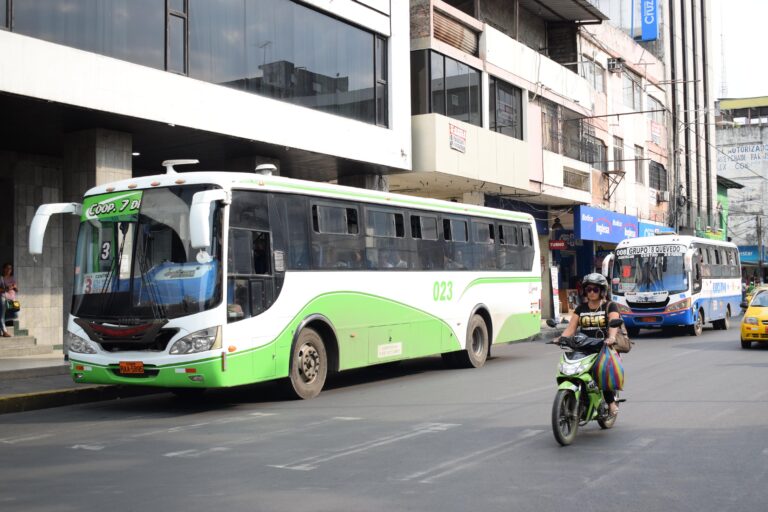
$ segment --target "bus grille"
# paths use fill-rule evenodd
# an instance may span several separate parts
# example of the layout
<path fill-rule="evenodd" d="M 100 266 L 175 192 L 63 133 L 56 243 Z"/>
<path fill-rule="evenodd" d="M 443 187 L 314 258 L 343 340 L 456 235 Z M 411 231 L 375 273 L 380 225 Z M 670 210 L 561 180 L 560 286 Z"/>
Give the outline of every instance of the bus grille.
<path fill-rule="evenodd" d="M 663 301 L 659 302 L 633 302 L 627 301 L 627 305 L 634 310 L 651 310 L 655 309 L 664 311 L 669 302 L 669 297 Z"/>
<path fill-rule="evenodd" d="M 100 344 L 104 350 L 112 352 L 144 350 L 155 351 L 164 351 L 170 341 L 178 332 L 178 328 L 170 328 L 166 329 L 160 329 L 154 338 L 146 341 L 139 337 L 135 340 L 133 337 L 120 339 L 101 337 Z"/>

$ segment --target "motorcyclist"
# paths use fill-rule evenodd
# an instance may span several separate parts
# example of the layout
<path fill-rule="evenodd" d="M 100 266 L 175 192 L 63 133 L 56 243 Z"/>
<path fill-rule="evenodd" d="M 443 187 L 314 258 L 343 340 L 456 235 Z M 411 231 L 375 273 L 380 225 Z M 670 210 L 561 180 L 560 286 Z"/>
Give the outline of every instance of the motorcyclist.
<path fill-rule="evenodd" d="M 585 336 L 596 338 L 605 338 L 604 343 L 609 346 L 613 345 L 618 328 L 606 326 L 608 321 L 620 318 L 618 306 L 615 302 L 606 303 L 608 292 L 608 280 L 600 273 L 590 273 L 583 278 L 581 287 L 586 300 L 576 308 L 567 327 L 563 332 L 562 336 L 574 336 L 578 327 Z M 603 392 L 605 400 L 609 407 L 609 413 L 613 416 L 618 415 L 618 405 L 615 400 L 615 395 L 613 391 L 606 390 Z"/>

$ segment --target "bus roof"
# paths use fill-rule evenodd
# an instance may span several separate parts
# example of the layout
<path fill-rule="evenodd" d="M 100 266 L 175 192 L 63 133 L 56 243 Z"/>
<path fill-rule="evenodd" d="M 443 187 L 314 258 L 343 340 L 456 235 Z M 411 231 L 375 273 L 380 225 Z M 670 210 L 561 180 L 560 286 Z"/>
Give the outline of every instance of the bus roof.
<path fill-rule="evenodd" d="M 623 240 L 617 245 L 617 248 L 651 245 L 683 245 L 689 248 L 692 243 L 697 243 L 721 246 L 732 248 L 736 248 L 736 245 L 730 242 L 686 235 L 666 234 L 664 236 L 658 235 L 643 237 L 631 238 Z"/>
<path fill-rule="evenodd" d="M 359 201 L 371 204 L 440 211 L 446 213 L 489 217 L 533 223 L 533 218 L 530 214 L 475 205 L 359 188 L 327 183 L 315 182 L 284 177 L 241 172 L 227 172 L 201 171 L 197 172 L 171 173 L 137 177 L 99 185 L 88 190 L 84 196 L 89 196 L 121 191 L 138 190 L 184 185 L 211 184 L 216 185 L 226 190 L 247 189 L 299 194 L 310 196 Z"/>

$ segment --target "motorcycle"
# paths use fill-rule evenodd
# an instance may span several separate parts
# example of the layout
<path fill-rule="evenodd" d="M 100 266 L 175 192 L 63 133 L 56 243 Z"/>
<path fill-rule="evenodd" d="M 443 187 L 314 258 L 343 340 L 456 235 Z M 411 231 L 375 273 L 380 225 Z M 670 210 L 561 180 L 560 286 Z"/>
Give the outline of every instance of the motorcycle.
<path fill-rule="evenodd" d="M 612 428 L 616 420 L 616 416 L 610 414 L 608 405 L 605 401 L 602 390 L 597 383 L 591 371 L 604 344 L 603 338 L 590 338 L 580 332 L 573 336 L 557 338 L 547 343 L 558 345 L 565 350 L 560 359 L 557 376 L 558 390 L 553 403 L 551 420 L 554 436 L 558 443 L 564 446 L 570 445 L 575 438 L 579 427 L 595 420 L 603 430 Z M 620 327 L 624 322 L 620 319 L 611 319 L 608 327 Z M 546 322 L 551 328 L 556 325 L 551 319 Z M 617 391 L 616 396 L 617 403 L 625 400 L 619 400 Z"/>

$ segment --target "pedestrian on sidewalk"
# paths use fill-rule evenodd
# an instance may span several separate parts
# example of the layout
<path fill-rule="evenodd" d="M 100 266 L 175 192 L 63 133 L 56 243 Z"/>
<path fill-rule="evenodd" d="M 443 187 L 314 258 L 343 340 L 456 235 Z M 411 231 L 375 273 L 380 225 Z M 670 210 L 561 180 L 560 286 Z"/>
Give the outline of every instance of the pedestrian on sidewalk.
<path fill-rule="evenodd" d="M 13 275 L 13 265 L 7 262 L 3 264 L 2 271 L 0 278 L 0 328 L 2 332 L 1 337 L 12 337 L 6 327 L 6 316 L 15 315 L 15 311 L 12 312 L 7 309 L 7 301 L 12 300 L 16 300 L 16 292 L 18 291 L 16 279 Z"/>

